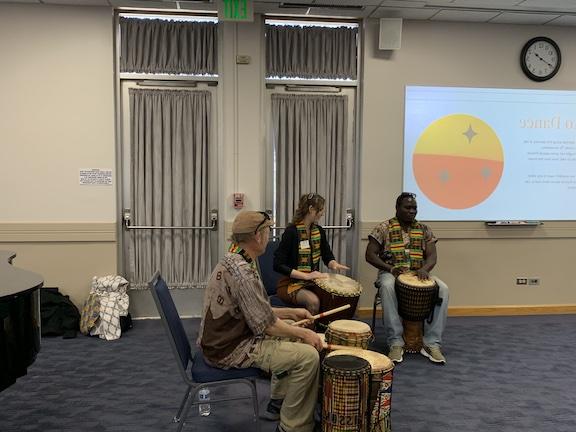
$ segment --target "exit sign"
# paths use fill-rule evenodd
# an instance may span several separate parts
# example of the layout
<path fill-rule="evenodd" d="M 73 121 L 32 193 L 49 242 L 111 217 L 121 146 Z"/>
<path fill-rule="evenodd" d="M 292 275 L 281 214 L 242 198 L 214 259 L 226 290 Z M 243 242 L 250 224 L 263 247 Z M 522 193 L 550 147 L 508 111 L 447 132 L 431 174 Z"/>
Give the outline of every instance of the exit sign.
<path fill-rule="evenodd" d="M 250 22 L 253 21 L 253 7 L 252 0 L 220 0 L 218 8 L 218 19 L 222 21 L 246 21 Z"/>

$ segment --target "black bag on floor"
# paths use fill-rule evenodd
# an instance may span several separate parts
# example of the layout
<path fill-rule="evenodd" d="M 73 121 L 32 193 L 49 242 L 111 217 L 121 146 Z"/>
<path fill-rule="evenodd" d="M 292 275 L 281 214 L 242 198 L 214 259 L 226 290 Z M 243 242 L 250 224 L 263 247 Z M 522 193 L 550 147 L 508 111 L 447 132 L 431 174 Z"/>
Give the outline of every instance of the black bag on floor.
<path fill-rule="evenodd" d="M 125 316 L 120 316 L 120 320 L 121 332 L 123 333 L 132 328 L 133 327 L 132 318 L 130 313 L 129 313 Z"/>
<path fill-rule="evenodd" d="M 41 323 L 41 332 L 42 336 L 62 336 L 65 338 L 74 338 L 79 328 L 80 313 L 76 307 L 69 298 L 69 296 L 61 294 L 57 288 L 40 288 L 40 295 Z"/>

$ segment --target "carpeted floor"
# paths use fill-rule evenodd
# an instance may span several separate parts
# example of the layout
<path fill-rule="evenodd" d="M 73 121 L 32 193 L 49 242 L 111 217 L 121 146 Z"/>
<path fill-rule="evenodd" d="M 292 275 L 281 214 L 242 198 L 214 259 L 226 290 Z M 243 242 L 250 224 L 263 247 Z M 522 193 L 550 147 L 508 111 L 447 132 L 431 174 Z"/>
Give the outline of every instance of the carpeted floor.
<path fill-rule="evenodd" d="M 575 315 L 524 317 L 449 318 L 443 349 L 449 363 L 444 366 L 434 365 L 420 355 L 405 355 L 405 361 L 395 368 L 392 401 L 392 428 L 394 432 L 530 432 L 535 431 L 573 432 L 576 428 L 576 379 L 572 364 L 576 356 Z M 26 376 L 0 394 L 0 432 L 40 431 L 45 432 L 139 432 L 174 431 L 176 427 L 171 421 L 185 389 L 175 367 L 175 363 L 160 321 L 135 321 L 134 328 L 117 341 L 111 342 L 80 336 L 76 339 L 46 338 L 42 340 L 42 350 Z M 254 431 L 248 400 L 213 405 L 211 416 L 201 418 L 194 411 L 184 431 Z M 268 382 L 262 378 L 258 385 L 261 407 L 265 405 L 269 393 Z M 186 330 L 193 341 L 197 335 L 198 320 L 185 320 Z M 383 351 L 382 329 L 378 327 L 373 349 Z M 274 432 L 275 423 L 261 421 L 262 432 Z M 240 388 L 229 388 L 228 393 L 235 393 Z M 214 388 L 211 392 L 226 391 Z"/>

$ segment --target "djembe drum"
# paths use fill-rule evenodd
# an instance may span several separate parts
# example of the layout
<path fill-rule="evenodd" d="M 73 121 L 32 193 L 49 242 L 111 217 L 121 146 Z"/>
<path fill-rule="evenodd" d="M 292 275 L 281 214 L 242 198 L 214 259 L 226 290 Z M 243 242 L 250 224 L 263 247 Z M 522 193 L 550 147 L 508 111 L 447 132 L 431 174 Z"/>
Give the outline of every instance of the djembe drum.
<path fill-rule="evenodd" d="M 350 320 L 337 320 L 331 322 L 328 326 L 325 335 L 325 341 L 329 344 L 342 345 L 367 349 L 369 344 L 373 339 L 373 335 L 370 326 L 362 321 Z"/>
<path fill-rule="evenodd" d="M 380 353 L 368 350 L 350 349 L 340 349 L 327 354 L 326 359 L 342 355 L 350 355 L 362 358 L 368 361 L 371 367 L 370 382 L 370 387 L 368 403 L 368 432 L 391 432 L 391 403 L 393 374 L 394 364 L 388 357 Z"/>
<path fill-rule="evenodd" d="M 420 280 L 414 273 L 403 273 L 396 278 L 395 289 L 398 305 L 398 311 L 403 320 L 405 348 L 407 352 L 415 353 L 420 352 L 422 345 L 423 321 L 431 317 L 435 306 L 438 302 L 438 286 L 433 279 Z"/>
<path fill-rule="evenodd" d="M 357 356 L 339 355 L 329 358 L 325 358 L 323 362 L 322 432 L 365 432 L 367 425 L 367 406 L 369 393 L 370 365 L 368 361 Z"/>
<path fill-rule="evenodd" d="M 330 273 L 328 278 L 314 279 L 315 286 L 310 287 L 316 294 L 319 298 L 320 302 L 320 310 L 324 311 L 329 310 L 348 304 L 352 307 L 348 309 L 318 320 L 316 321 L 325 324 L 331 321 L 341 319 L 350 319 L 354 316 L 358 301 L 363 287 L 355 280 L 341 274 Z"/>

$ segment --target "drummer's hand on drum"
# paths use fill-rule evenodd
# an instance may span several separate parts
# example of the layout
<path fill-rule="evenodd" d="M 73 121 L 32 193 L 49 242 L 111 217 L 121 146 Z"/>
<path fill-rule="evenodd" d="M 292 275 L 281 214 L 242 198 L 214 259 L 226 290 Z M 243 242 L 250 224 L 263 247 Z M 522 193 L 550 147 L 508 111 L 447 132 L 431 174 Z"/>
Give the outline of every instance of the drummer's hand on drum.
<path fill-rule="evenodd" d="M 328 268 L 329 268 L 332 270 L 340 271 L 341 270 L 350 270 L 348 269 L 350 268 L 345 265 L 339 263 L 335 260 L 331 260 L 328 264 Z"/>
<path fill-rule="evenodd" d="M 301 338 L 303 342 L 312 346 L 318 351 L 321 351 L 324 347 L 322 341 L 317 333 L 309 329 L 302 329 L 303 331 Z"/>
<path fill-rule="evenodd" d="M 306 273 L 306 274 L 308 278 L 307 280 L 322 279 L 327 278 L 330 276 L 326 273 L 324 273 L 317 271 L 312 271 L 314 272 Z"/>
<path fill-rule="evenodd" d="M 429 273 L 425 269 L 421 268 L 417 270 L 416 269 L 415 273 L 419 280 L 428 280 L 429 278 Z"/>
<path fill-rule="evenodd" d="M 409 269 L 408 267 L 393 267 L 390 272 L 394 277 L 398 277 L 401 274 L 405 273 L 410 270 Z"/>

